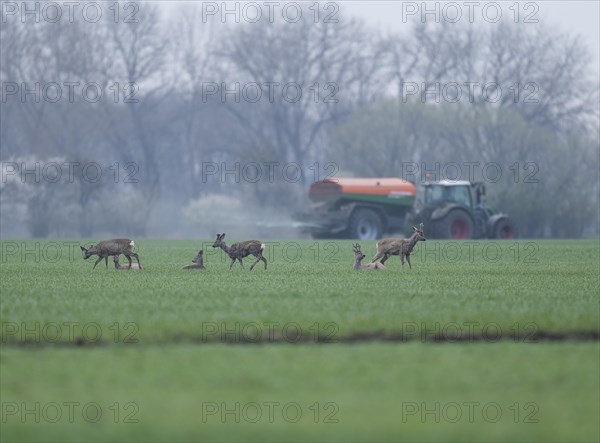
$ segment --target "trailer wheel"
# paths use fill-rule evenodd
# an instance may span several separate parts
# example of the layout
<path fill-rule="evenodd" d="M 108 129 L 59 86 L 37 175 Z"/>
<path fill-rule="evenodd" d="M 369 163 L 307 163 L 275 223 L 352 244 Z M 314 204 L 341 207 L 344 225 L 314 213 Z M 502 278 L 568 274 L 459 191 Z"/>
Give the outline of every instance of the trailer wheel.
<path fill-rule="evenodd" d="M 508 240 L 516 237 L 515 229 L 511 221 L 507 218 L 502 218 L 496 222 L 493 229 L 493 238 L 500 239 L 504 239 Z"/>
<path fill-rule="evenodd" d="M 362 208 L 354 211 L 350 220 L 349 231 L 350 238 L 364 240 L 375 240 L 381 237 L 383 230 L 383 224 L 379 215 L 371 209 Z"/>
<path fill-rule="evenodd" d="M 467 213 L 461 210 L 453 210 L 444 217 L 444 218 L 436 223 L 436 237 L 443 239 L 464 240 L 473 238 L 474 230 L 474 225 L 472 220 Z"/>

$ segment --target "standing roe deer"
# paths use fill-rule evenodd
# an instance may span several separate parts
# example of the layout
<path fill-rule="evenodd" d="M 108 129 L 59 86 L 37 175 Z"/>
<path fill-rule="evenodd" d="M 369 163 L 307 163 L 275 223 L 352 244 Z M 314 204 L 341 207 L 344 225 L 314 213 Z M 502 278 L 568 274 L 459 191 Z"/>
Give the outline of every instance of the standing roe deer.
<path fill-rule="evenodd" d="M 389 257 L 393 255 L 399 255 L 402 263 L 402 270 L 404 267 L 404 261 L 405 257 L 411 269 L 410 254 L 418 241 L 426 241 L 423 230 L 424 226 L 422 222 L 418 228 L 413 226 L 413 234 L 408 239 L 402 238 L 386 238 L 381 240 L 376 243 L 377 253 L 373 258 L 371 262 L 372 263 L 381 258 L 381 264 L 384 264 Z"/>
<path fill-rule="evenodd" d="M 192 259 L 193 264 L 187 265 L 182 267 L 182 270 L 193 269 L 206 269 L 204 265 L 203 264 L 203 250 L 200 250 L 196 256 Z"/>
<path fill-rule="evenodd" d="M 361 261 L 366 257 L 361 251 L 361 246 L 357 243 L 353 245 L 353 251 L 355 255 L 355 259 L 354 270 L 382 270 L 387 271 L 386 267 L 381 263 L 376 262 L 367 264 L 362 266 Z"/>
<path fill-rule="evenodd" d="M 265 248 L 265 244 L 255 240 L 246 241 L 234 244 L 229 247 L 224 243 L 225 233 L 221 234 L 217 234 L 217 237 L 213 245 L 213 249 L 219 247 L 231 258 L 230 270 L 237 259 L 243 269 L 244 267 L 242 260 L 245 257 L 249 255 L 256 257 L 256 261 L 251 265 L 250 269 L 251 271 L 259 261 L 263 261 L 265 266 L 265 271 L 267 268 L 267 261 L 262 254 Z"/>
<path fill-rule="evenodd" d="M 117 256 L 121 254 L 125 255 L 129 262 L 129 266 L 132 263 L 131 256 L 135 257 L 141 269 L 139 257 L 137 253 L 133 252 L 134 245 L 134 241 L 127 239 L 112 239 L 110 240 L 102 241 L 88 249 L 82 246 L 80 246 L 84 256 L 82 257 L 86 260 L 93 255 L 98 255 L 99 257 L 95 263 L 93 269 L 95 269 L 97 265 L 104 257 L 105 261 L 107 270 L 108 268 L 108 256 Z"/>
<path fill-rule="evenodd" d="M 138 263 L 129 263 L 125 265 L 120 264 L 118 254 L 113 257 L 114 264 L 116 269 L 119 270 L 127 270 L 131 269 L 136 270 L 143 270 L 143 267 Z"/>

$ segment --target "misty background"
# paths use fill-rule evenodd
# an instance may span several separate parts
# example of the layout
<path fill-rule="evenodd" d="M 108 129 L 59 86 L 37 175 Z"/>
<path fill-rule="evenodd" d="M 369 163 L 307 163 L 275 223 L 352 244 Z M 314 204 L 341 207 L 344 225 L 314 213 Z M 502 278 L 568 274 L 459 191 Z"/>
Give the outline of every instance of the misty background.
<path fill-rule="evenodd" d="M 303 3 L 300 20 L 294 8 L 276 8 L 271 21 L 244 3 L 227 3 L 234 13 L 223 16 L 222 3 L 101 2 L 102 17 L 97 20 L 93 9 L 76 9 L 72 21 L 64 7 L 60 21 L 51 9 L 34 2 L 3 2 L 0 32 L 0 145 L 1 149 L 0 224 L 2 237 L 87 237 L 132 236 L 213 238 L 217 232 L 273 238 L 299 236 L 290 215 L 308 208 L 307 190 L 311 182 L 328 177 L 403 177 L 422 181 L 424 169 L 444 177 L 486 181 L 490 205 L 512 216 L 521 237 L 579 237 L 599 234 L 599 84 L 596 48 L 575 31 L 548 24 L 526 9 L 516 13 L 503 3 L 501 21 L 475 13 L 473 24 L 465 18 L 453 22 L 450 9 L 440 21 L 416 14 L 397 17 L 398 26 L 378 26 L 375 18 L 360 14 L 369 4 Z M 492 164 L 502 175 L 484 173 L 483 166 Z M 40 7 L 40 14 L 22 14 L 26 4 L 33 11 Z M 405 177 L 415 164 L 419 169 L 417 176 Z M 448 166 L 461 165 L 460 178 Z M 481 84 L 494 84 L 483 94 Z"/>

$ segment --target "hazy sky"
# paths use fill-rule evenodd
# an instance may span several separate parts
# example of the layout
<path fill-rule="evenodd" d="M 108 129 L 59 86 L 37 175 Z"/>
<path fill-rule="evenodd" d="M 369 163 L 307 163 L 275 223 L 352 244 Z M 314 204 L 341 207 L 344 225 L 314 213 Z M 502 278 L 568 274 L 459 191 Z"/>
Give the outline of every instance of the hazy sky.
<path fill-rule="evenodd" d="M 529 26 L 525 22 L 526 18 L 538 20 L 540 24 L 560 30 L 580 34 L 585 40 L 593 57 L 596 70 L 600 72 L 598 65 L 600 49 L 600 1 L 596 0 L 586 1 L 568 1 L 562 0 L 540 1 L 531 2 L 510 0 L 496 2 L 501 8 L 501 21 L 514 21 L 516 8 L 512 5 L 518 4 L 519 13 L 518 19 L 522 26 Z M 396 30 L 422 19 L 422 1 L 346 1 L 337 3 L 342 5 L 345 14 L 351 14 L 364 18 L 370 23 L 386 30 Z M 440 20 L 448 19 L 455 20 L 457 9 L 447 4 L 454 3 L 460 6 L 461 17 L 459 21 L 468 23 L 469 6 L 464 4 L 470 2 L 459 0 L 455 2 L 427 2 L 427 8 L 433 9 L 439 3 Z M 493 6 L 485 6 L 494 2 L 477 0 L 478 6 L 472 6 L 473 23 L 490 26 L 495 14 Z M 431 21 L 435 20 L 435 15 L 426 15 L 425 19 Z M 484 6 L 488 15 L 484 17 Z M 416 6 L 415 14 L 410 14 Z"/>

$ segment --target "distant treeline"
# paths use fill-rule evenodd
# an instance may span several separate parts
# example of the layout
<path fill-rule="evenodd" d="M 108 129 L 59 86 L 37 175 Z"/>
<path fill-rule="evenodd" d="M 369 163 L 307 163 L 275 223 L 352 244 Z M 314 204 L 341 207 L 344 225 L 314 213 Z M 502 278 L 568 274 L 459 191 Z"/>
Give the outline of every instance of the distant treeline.
<path fill-rule="evenodd" d="M 599 78 L 585 44 L 576 36 L 538 25 L 500 24 L 481 27 L 462 24 L 418 23 L 397 33 L 384 33 L 340 12 L 338 21 L 315 20 L 228 24 L 203 18 L 200 3 L 167 4 L 140 2 L 135 21 L 120 20 L 37 22 L 7 17 L 0 26 L 0 79 L 2 83 L 0 130 L 2 173 L 0 192 L 2 236 L 98 236 L 103 234 L 212 237 L 226 227 L 238 232 L 253 232 L 268 227 L 286 226 L 289 214 L 307 206 L 306 190 L 311 181 L 336 176 L 403 177 L 418 182 L 428 177 L 487 181 L 489 203 L 512 216 L 523 237 L 576 237 L 599 234 Z M 261 235 L 278 235 L 273 227 Z"/>

